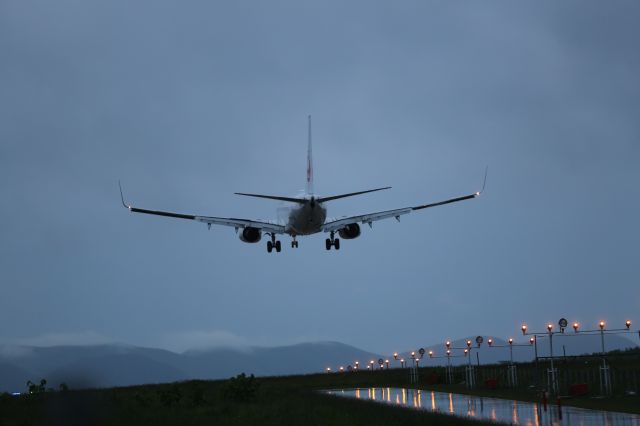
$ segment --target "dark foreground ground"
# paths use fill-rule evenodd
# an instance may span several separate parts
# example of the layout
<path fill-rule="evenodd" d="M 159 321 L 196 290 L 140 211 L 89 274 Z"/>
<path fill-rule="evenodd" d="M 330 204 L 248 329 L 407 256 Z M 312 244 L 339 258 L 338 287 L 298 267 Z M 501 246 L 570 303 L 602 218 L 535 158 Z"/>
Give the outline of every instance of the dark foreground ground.
<path fill-rule="evenodd" d="M 215 425 L 428 425 L 483 424 L 479 422 L 455 418 L 450 416 L 324 395 L 313 390 L 339 385 L 340 378 L 320 375 L 253 379 L 235 379 L 224 381 L 193 381 L 177 383 L 96 390 L 53 392 L 15 397 L 4 395 L 0 401 L 0 425 Z"/>
<path fill-rule="evenodd" d="M 420 425 L 480 424 L 484 423 L 429 412 L 329 396 L 319 393 L 319 389 L 366 387 L 407 387 L 407 370 L 393 369 L 383 371 L 261 378 L 242 377 L 221 381 L 198 381 L 95 390 L 38 393 L 16 397 L 0 394 L 0 426 L 11 425 L 255 425 Z M 528 387 L 513 390 L 504 388 L 489 390 L 481 386 L 469 392 L 464 385 L 426 384 L 428 377 L 438 370 L 421 368 L 421 383 L 417 388 L 540 402 L 539 390 Z M 581 397 L 563 399 L 562 404 L 596 409 L 640 413 L 640 397 L 620 393 L 608 398 L 599 398 L 592 393 Z"/>

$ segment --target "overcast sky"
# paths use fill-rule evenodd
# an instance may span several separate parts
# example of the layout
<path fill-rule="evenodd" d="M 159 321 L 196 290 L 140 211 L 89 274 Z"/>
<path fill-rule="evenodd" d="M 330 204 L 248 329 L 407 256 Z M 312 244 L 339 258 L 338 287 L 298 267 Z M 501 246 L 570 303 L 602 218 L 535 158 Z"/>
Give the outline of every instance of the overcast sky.
<path fill-rule="evenodd" d="M 640 293 L 638 259 L 640 191 L 640 3 L 633 1 L 438 2 L 306 1 L 174 1 L 0 0 L 0 343 L 42 344 L 116 342 L 181 350 L 208 345 L 273 345 L 332 339 L 384 354 L 475 334 L 516 335 L 522 320 L 535 330 L 563 316 L 593 325 L 602 318 L 620 327 L 627 316 L 639 323 Z M 313 115 L 316 192 L 328 195 L 390 185 L 394 189 L 328 203 L 329 217 L 423 204 L 480 190 L 485 166 L 490 166 L 486 191 L 479 199 L 422 211 L 364 228 L 360 239 L 342 242 L 341 251 L 325 251 L 323 234 L 302 238 L 296 251 L 283 236 L 283 253 L 267 254 L 264 240 L 254 245 L 242 243 L 232 229 L 167 218 L 130 214 L 120 204 L 117 180 L 123 181 L 127 201 L 140 207 L 216 216 L 275 219 L 278 202 L 234 196 L 235 191 L 291 196 L 305 187 L 306 115 Z"/>

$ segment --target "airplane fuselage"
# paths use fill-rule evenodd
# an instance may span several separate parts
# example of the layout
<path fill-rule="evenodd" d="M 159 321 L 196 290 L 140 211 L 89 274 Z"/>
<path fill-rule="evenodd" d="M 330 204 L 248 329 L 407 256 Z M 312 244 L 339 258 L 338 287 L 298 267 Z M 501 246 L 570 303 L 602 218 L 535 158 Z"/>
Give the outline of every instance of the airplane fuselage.
<path fill-rule="evenodd" d="M 289 206 L 283 209 L 285 222 L 285 232 L 292 236 L 299 235 L 308 235 L 321 232 L 322 226 L 325 222 L 326 218 L 326 208 L 312 198 L 303 204 Z"/>

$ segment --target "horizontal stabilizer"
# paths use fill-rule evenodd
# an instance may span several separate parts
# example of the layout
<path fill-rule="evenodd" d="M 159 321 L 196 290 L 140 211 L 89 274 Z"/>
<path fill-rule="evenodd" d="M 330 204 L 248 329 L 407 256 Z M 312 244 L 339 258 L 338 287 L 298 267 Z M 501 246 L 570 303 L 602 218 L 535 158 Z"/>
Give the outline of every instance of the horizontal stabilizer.
<path fill-rule="evenodd" d="M 319 202 L 324 202 L 352 196 L 368 193 L 383 190 L 389 189 L 392 187 L 382 187 L 384 188 L 380 188 L 363 191 L 332 196 L 319 198 L 316 200 Z"/>
<path fill-rule="evenodd" d="M 282 201 L 295 203 L 304 204 L 310 200 L 303 198 L 298 198 L 278 196 L 264 195 L 260 194 L 240 193 L 234 193 L 238 195 L 261 198 Z M 315 201 L 320 203 L 333 200 L 367 193 L 372 192 L 389 189 L 392 187 L 384 187 L 380 188 L 357 192 L 338 195 L 334 196 L 322 197 L 316 198 Z"/>
<path fill-rule="evenodd" d="M 283 201 L 304 204 L 306 200 L 299 198 L 288 197 L 278 196 L 274 196 L 257 194 L 241 193 L 234 193 L 235 195 L 239 195 L 253 197 L 268 199 Z"/>

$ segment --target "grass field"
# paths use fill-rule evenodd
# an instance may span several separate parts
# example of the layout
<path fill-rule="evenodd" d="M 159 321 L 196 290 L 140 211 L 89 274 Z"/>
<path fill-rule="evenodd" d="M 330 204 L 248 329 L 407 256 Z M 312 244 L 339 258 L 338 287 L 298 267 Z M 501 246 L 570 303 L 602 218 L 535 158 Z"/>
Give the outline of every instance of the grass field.
<path fill-rule="evenodd" d="M 480 422 L 452 417 L 447 415 L 325 395 L 317 391 L 323 389 L 363 387 L 408 387 L 408 371 L 403 368 L 390 370 L 259 378 L 244 377 L 215 381 L 197 381 L 107 389 L 39 393 L 15 397 L 5 394 L 0 396 L 0 426 L 31 425 L 279 425 L 351 425 L 480 424 Z M 421 383 L 414 388 L 540 402 L 539 391 L 523 383 L 522 388 L 488 390 L 481 385 L 471 391 L 463 385 L 425 384 L 434 373 L 442 375 L 442 368 L 420 368 Z M 604 410 L 640 413 L 640 397 L 626 395 L 620 389 L 612 397 L 599 398 L 593 393 L 581 397 L 564 399 L 561 404 Z M 525 377 L 534 365 L 522 364 L 518 367 Z M 624 358 L 624 363 L 631 363 L 633 375 L 638 369 L 632 358 Z M 488 366 L 484 373 L 493 373 L 492 368 L 499 370 L 505 366 Z M 580 359 L 575 366 L 582 368 L 586 363 Z M 571 369 L 571 363 L 562 368 Z"/>
<path fill-rule="evenodd" d="M 19 397 L 3 396 L 0 401 L 0 425 L 178 425 L 420 425 L 483 424 L 450 416 L 319 394 L 316 389 L 339 386 L 342 378 L 325 375 L 305 376 L 285 377 L 256 379 L 253 383 L 249 383 L 250 379 L 225 381 L 191 381 L 172 384 L 150 385 L 124 388 L 44 393 Z"/>

